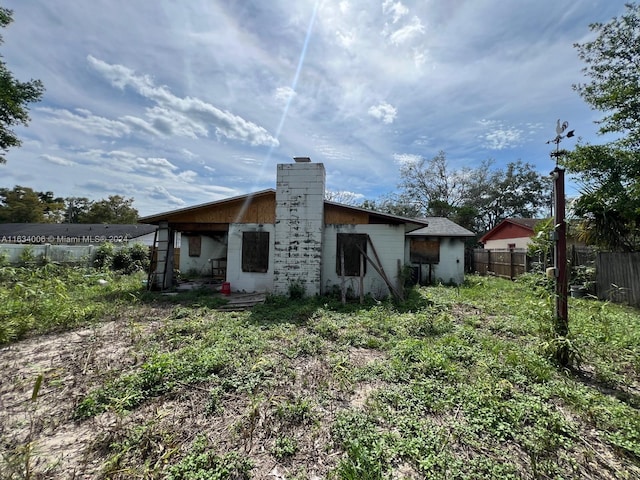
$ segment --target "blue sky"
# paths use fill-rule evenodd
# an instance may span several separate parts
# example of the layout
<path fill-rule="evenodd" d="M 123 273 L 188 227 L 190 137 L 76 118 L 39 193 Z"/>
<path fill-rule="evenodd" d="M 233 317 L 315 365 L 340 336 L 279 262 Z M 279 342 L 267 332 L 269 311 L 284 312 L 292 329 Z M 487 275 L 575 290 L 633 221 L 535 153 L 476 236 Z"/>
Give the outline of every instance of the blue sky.
<path fill-rule="evenodd" d="M 592 39 L 588 24 L 607 21 L 624 12 L 624 0 L 487 0 L 345 1 L 283 0 L 258 1 L 6 0 L 1 3 L 14 11 L 14 21 L 4 32 L 0 53 L 18 79 L 41 78 L 47 90 L 41 102 L 32 106 L 30 127 L 17 129 L 24 146 L 9 151 L 6 165 L 0 165 L 0 187 L 26 186 L 61 196 L 84 196 L 96 201 L 114 194 L 135 198 L 134 207 L 145 215 L 275 187 L 275 165 L 303 155 L 326 165 L 328 190 L 351 192 L 356 198 L 374 199 L 397 190 L 400 164 L 420 157 L 431 158 L 443 150 L 454 169 L 494 158 L 497 168 L 517 159 L 532 163 L 543 174 L 554 168 L 549 156 L 557 119 L 567 120 L 582 142 L 601 143 L 594 121 L 601 118 L 571 88 L 584 79 L 574 43 Z M 575 139 L 566 139 L 562 146 L 570 149 Z"/>

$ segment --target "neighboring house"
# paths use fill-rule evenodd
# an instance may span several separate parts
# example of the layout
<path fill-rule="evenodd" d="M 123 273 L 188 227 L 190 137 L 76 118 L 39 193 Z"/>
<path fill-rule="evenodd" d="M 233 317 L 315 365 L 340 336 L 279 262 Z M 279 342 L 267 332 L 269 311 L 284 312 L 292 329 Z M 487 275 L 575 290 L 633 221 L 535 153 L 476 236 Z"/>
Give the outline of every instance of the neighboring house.
<path fill-rule="evenodd" d="M 428 222 L 428 226 L 414 231 L 407 234 L 405 253 L 408 263 L 412 266 L 415 280 L 421 284 L 430 284 L 436 282 L 459 284 L 464 283 L 465 261 L 465 238 L 474 237 L 474 233 L 443 217 L 429 217 L 424 219 Z"/>
<path fill-rule="evenodd" d="M 534 230 L 537 224 L 546 220 L 544 219 L 508 218 L 498 224 L 479 239 L 486 250 L 503 250 L 526 249 L 534 235 Z"/>
<path fill-rule="evenodd" d="M 345 285 L 358 294 L 360 290 L 378 297 L 387 295 L 399 282 L 399 270 L 408 260 L 405 250 L 405 237 L 408 233 L 428 226 L 428 221 L 404 218 L 324 200 L 325 186 L 325 171 L 322 163 L 313 163 L 306 157 L 298 157 L 293 164 L 277 164 L 277 188 L 145 217 L 141 221 L 158 225 L 158 259 L 152 286 L 161 289 L 171 288 L 173 281 L 173 247 L 174 232 L 181 232 L 180 267 L 182 271 L 193 269 L 229 283 L 232 291 L 287 293 L 292 285 L 302 285 L 307 295 L 322 294 Z"/>
<path fill-rule="evenodd" d="M 145 224 L 69 224 L 39 223 L 0 223 L 0 244 L 30 244 L 34 245 L 41 244 L 64 245 L 98 245 L 105 242 L 110 242 L 115 244 L 130 243 L 142 243 L 149 246 L 153 245 L 156 230 L 158 226 Z"/>

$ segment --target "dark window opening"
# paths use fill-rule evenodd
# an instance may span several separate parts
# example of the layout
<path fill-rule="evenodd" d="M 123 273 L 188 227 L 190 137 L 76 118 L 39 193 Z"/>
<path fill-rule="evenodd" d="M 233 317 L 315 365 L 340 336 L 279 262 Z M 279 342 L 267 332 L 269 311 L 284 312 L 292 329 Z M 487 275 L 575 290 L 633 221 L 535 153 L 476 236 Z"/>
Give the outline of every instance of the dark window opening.
<path fill-rule="evenodd" d="M 363 259 L 363 265 L 364 271 L 360 272 L 360 263 L 361 249 L 366 255 L 367 251 L 367 234 L 353 234 L 337 233 L 336 271 L 338 275 L 342 275 L 342 271 L 341 256 L 344 251 L 344 276 L 360 276 L 366 274 L 366 259 Z"/>
<path fill-rule="evenodd" d="M 191 257 L 201 257 L 201 242 L 202 238 L 198 235 L 199 236 L 188 236 L 188 255 Z"/>
<path fill-rule="evenodd" d="M 431 240 L 423 238 L 411 238 L 410 243 L 410 259 L 411 263 L 438 264 L 440 255 L 440 240 Z"/>
<path fill-rule="evenodd" d="M 248 272 L 267 273 L 269 264 L 269 232 L 243 232 L 242 253 L 242 272 Z"/>

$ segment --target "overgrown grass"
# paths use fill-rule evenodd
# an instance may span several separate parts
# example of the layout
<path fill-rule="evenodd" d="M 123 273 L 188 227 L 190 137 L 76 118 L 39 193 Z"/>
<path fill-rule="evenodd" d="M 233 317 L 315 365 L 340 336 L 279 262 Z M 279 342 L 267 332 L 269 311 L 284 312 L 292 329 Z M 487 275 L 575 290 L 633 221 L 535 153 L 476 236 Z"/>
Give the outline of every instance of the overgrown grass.
<path fill-rule="evenodd" d="M 638 478 L 640 474 L 640 312 L 633 308 L 590 300 L 570 299 L 569 338 L 580 362 L 565 370 L 555 365 L 550 345 L 552 299 L 538 278 L 526 277 L 516 282 L 492 278 L 471 277 L 462 287 L 430 287 L 413 290 L 403 306 L 385 302 L 343 305 L 329 298 L 289 299 L 274 297 L 249 312 L 218 312 L 202 299 L 194 304 L 175 302 L 161 327 L 148 335 L 142 362 L 110 376 L 108 382 L 91 390 L 76 406 L 76 422 L 93 422 L 105 411 L 122 420 L 138 418 L 136 425 L 105 436 L 103 475 L 107 478 L 245 478 L 269 474 L 274 465 L 289 478 L 309 478 L 312 474 L 337 479 L 421 478 L 464 479 Z M 158 301 L 157 296 L 143 295 L 139 301 Z M 165 404 L 172 414 L 159 412 Z"/>
<path fill-rule="evenodd" d="M 117 314 L 121 305 L 135 301 L 142 290 L 142 277 L 138 275 L 120 275 L 112 272 L 80 267 L 70 267 L 52 263 L 41 266 L 0 266 L 0 345 L 19 339 L 30 333 L 45 333 L 69 329 L 94 320 L 102 320 L 107 317 Z"/>

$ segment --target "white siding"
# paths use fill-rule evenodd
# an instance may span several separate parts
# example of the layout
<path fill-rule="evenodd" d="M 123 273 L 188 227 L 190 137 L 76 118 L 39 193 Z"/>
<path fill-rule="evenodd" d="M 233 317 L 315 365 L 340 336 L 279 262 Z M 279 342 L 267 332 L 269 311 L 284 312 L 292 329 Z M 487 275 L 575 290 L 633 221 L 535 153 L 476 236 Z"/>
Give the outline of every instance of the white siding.
<path fill-rule="evenodd" d="M 275 226 L 271 224 L 230 224 L 227 253 L 227 280 L 230 284 L 231 290 L 235 292 L 270 292 L 273 290 L 274 248 Z M 257 231 L 269 232 L 269 258 L 268 271 L 264 273 L 248 272 L 242 272 L 242 232 Z"/>
<path fill-rule="evenodd" d="M 389 225 L 327 225 L 323 234 L 322 273 L 322 293 L 329 292 L 334 285 L 341 286 L 341 280 L 336 270 L 337 246 L 337 233 L 369 234 L 382 263 L 383 268 L 387 276 L 394 286 L 398 286 L 398 261 L 402 265 L 404 261 L 404 238 L 405 234 L 404 225 L 397 226 Z M 364 293 L 370 293 L 376 298 L 381 298 L 389 295 L 389 290 L 382 278 L 371 265 L 367 265 L 364 281 Z M 347 287 L 351 287 L 356 295 L 359 294 L 359 277 L 347 277 Z M 370 258 L 375 259 L 373 251 L 368 244 L 366 253 Z"/>
<path fill-rule="evenodd" d="M 522 237 L 518 238 L 504 239 L 493 240 L 489 240 L 484 244 L 484 248 L 489 250 L 500 249 L 508 249 L 510 244 L 515 244 L 514 248 L 521 249 L 526 249 L 532 240 L 530 237 Z"/>

